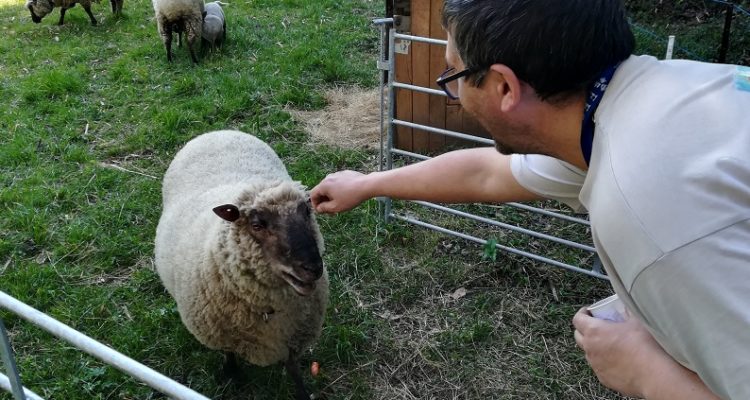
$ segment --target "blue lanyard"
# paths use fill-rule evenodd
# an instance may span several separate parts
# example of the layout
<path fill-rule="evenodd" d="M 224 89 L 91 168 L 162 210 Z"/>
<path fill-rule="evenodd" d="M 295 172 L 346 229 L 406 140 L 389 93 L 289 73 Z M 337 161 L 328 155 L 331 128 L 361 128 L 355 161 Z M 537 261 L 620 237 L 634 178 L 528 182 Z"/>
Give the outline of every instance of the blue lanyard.
<path fill-rule="evenodd" d="M 585 161 L 588 167 L 590 161 L 595 127 L 593 119 L 594 114 L 597 109 L 607 87 L 620 63 L 618 63 L 607 68 L 600 74 L 591 86 L 586 99 L 580 139 L 581 147 Z"/>

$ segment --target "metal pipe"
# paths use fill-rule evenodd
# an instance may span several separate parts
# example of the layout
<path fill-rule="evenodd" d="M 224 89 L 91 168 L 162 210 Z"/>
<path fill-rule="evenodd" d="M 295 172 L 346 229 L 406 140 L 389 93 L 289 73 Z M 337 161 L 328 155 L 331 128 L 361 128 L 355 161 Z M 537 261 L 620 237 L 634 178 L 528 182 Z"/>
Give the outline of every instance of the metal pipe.
<path fill-rule="evenodd" d="M 394 82 L 394 87 L 402 89 L 405 89 L 423 93 L 440 96 L 447 97 L 447 96 L 443 90 L 440 90 L 409 84 L 397 82 Z"/>
<path fill-rule="evenodd" d="M 208 398 L 176 382 L 148 367 L 85 335 L 41 312 L 0 291 L 0 307 L 5 308 L 81 350 L 145 383 L 151 387 L 175 399 L 196 400 L 209 400 Z"/>
<path fill-rule="evenodd" d="M 8 380 L 9 387 L 16 400 L 25 400 L 23 389 L 18 372 L 9 338 L 2 319 L 0 319 L 0 352 L 2 356 L 2 360 L 10 377 Z"/>
<path fill-rule="evenodd" d="M 1 388 L 7 391 L 12 391 L 11 384 L 9 379 L 5 374 L 0 373 L 0 388 Z M 29 389 L 24 387 L 23 392 L 26 400 L 44 400 L 44 399 Z"/>
<path fill-rule="evenodd" d="M 592 253 L 596 252 L 595 248 L 572 241 L 560 238 L 542 233 L 520 227 L 497 221 L 458 210 L 433 203 L 422 201 L 414 201 L 412 202 L 423 206 L 466 218 L 472 219 L 476 221 L 488 224 L 515 232 L 521 233 L 533 237 L 546 240 L 563 245 L 581 250 L 587 251 Z"/>
<path fill-rule="evenodd" d="M 376 18 L 372 20 L 372 23 L 376 25 L 382 25 L 393 24 L 394 20 L 393 18 Z"/>
<path fill-rule="evenodd" d="M 512 202 L 504 203 L 504 205 L 510 206 L 521 209 L 552 217 L 563 220 L 576 223 L 587 226 L 590 226 L 590 221 L 581 218 L 573 217 L 563 214 L 558 213 L 535 207 L 519 203 Z"/>
<path fill-rule="evenodd" d="M 667 48 L 665 56 L 665 59 L 669 60 L 672 59 L 673 55 L 673 51 L 675 40 L 675 35 L 669 35 L 668 40 Z"/>
<path fill-rule="evenodd" d="M 422 155 L 420 154 L 407 151 L 398 149 L 393 149 L 392 148 L 391 153 L 409 157 L 421 160 L 426 160 L 431 159 L 431 157 Z"/>
<path fill-rule="evenodd" d="M 406 121 L 396 119 L 391 122 L 396 125 L 404 126 L 412 128 L 420 129 L 426 131 L 440 134 L 452 137 L 487 145 L 494 145 L 494 142 L 490 139 L 474 136 L 457 132 L 428 126 L 414 123 Z"/>
<path fill-rule="evenodd" d="M 605 280 L 609 280 L 608 276 L 593 271 L 567 264 L 531 253 L 505 246 L 497 244 L 495 246 L 500 250 L 532 259 L 565 269 Z M 484 245 L 488 241 L 477 237 L 461 233 L 435 225 L 424 222 L 414 218 L 393 214 L 392 213 L 391 217 L 402 221 L 447 234 Z"/>
<path fill-rule="evenodd" d="M 419 42 L 440 45 L 447 45 L 447 40 L 436 39 L 418 36 L 410 35 L 406 34 L 396 33 L 395 38 L 397 39 L 401 39 Z"/>
<path fill-rule="evenodd" d="M 395 91 L 394 86 L 396 70 L 395 65 L 395 28 L 391 27 L 388 31 L 388 66 L 389 70 L 388 79 L 388 111 L 387 115 L 388 121 L 387 125 L 388 129 L 387 136 L 386 155 L 386 169 L 389 170 L 393 169 L 393 160 L 392 153 L 395 131 L 395 126 L 393 122 L 395 117 Z M 392 207 L 392 200 L 386 197 L 383 202 L 384 206 L 384 218 L 386 225 L 389 221 L 389 217 Z"/>

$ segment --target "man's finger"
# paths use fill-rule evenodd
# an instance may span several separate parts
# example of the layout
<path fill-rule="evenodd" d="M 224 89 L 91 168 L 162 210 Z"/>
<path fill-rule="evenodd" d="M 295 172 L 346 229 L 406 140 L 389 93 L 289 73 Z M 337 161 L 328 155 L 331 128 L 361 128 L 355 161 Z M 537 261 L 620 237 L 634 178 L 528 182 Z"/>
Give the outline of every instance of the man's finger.
<path fill-rule="evenodd" d="M 583 350 L 584 349 L 583 344 L 584 336 L 577 330 L 575 330 L 574 333 L 574 337 L 576 344 L 579 348 Z"/>
<path fill-rule="evenodd" d="M 590 320 L 591 317 L 589 313 L 586 309 L 586 307 L 582 307 L 574 316 L 572 322 L 576 330 L 583 330 Z"/>

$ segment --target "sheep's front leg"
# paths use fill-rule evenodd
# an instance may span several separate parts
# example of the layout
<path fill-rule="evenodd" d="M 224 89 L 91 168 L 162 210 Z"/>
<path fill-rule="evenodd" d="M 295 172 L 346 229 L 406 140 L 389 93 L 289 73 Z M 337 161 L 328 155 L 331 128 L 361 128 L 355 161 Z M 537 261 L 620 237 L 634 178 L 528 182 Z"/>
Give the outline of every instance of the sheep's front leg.
<path fill-rule="evenodd" d="M 166 50 L 168 62 L 172 62 L 171 44 L 172 40 L 172 23 L 168 21 L 161 15 L 157 15 L 157 24 L 158 30 L 164 44 Z"/>
<path fill-rule="evenodd" d="M 305 387 L 301 372 L 299 368 L 298 360 L 296 356 L 291 354 L 285 363 L 285 367 L 295 386 L 295 400 L 310 400 L 310 395 Z"/>
<path fill-rule="evenodd" d="M 223 355 L 224 355 L 223 372 L 225 376 L 232 378 L 239 378 L 241 375 L 240 363 L 237 358 L 235 354 L 231 352 L 224 352 Z"/>
<path fill-rule="evenodd" d="M 90 5 L 86 4 L 81 4 L 88 15 L 90 19 L 92 26 L 96 26 L 97 25 L 97 21 L 92 13 Z"/>
<path fill-rule="evenodd" d="M 75 6 L 75 3 L 71 5 L 66 7 L 61 7 L 60 12 L 60 18 L 58 22 L 58 25 L 63 25 L 64 23 L 64 16 L 67 10 Z"/>
<path fill-rule="evenodd" d="M 185 20 L 185 29 L 187 38 L 187 42 L 190 54 L 193 62 L 197 65 L 198 61 L 195 51 L 195 47 L 200 44 L 201 35 L 202 31 L 202 16 L 197 18 L 193 17 L 189 19 Z"/>
<path fill-rule="evenodd" d="M 123 0 L 110 0 L 112 11 L 115 15 L 118 15 L 122 13 Z"/>

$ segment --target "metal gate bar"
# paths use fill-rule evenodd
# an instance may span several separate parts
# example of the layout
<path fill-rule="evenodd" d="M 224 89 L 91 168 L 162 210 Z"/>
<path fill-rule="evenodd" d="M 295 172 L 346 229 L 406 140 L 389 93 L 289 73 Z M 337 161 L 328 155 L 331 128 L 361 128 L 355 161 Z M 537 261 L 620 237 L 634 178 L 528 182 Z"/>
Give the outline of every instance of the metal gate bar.
<path fill-rule="evenodd" d="M 387 103 L 381 95 L 381 133 L 380 170 L 393 170 L 393 156 L 397 155 L 425 161 L 431 157 L 413 152 L 394 148 L 395 127 L 401 126 L 491 146 L 495 143 L 490 139 L 401 120 L 395 118 L 395 90 L 406 90 L 446 97 L 445 93 L 441 90 L 395 81 L 396 40 L 405 40 L 445 46 L 448 41 L 399 33 L 394 29 L 392 17 L 373 20 L 380 28 L 381 34 L 380 43 L 381 47 L 380 58 L 376 64 L 381 72 L 381 82 L 386 84 L 388 96 Z M 497 249 L 565 269 L 601 279 L 608 280 L 601 268 L 594 247 L 551 235 L 489 219 L 441 205 L 420 201 L 406 201 L 409 203 L 452 214 L 461 218 L 466 218 L 482 223 L 563 245 L 575 249 L 593 253 L 594 257 L 592 265 L 588 268 L 568 264 L 537 254 L 495 243 Z M 488 241 L 468 234 L 456 231 L 420 220 L 412 216 L 406 216 L 394 211 L 392 199 L 382 197 L 378 198 L 382 205 L 385 220 L 394 219 L 485 245 Z M 588 227 L 590 223 L 585 219 L 559 213 L 523 204 L 510 202 L 502 205 L 516 208 Z M 386 140 L 383 140 L 383 131 L 386 131 Z M 387 58 L 384 51 L 387 47 Z"/>
<path fill-rule="evenodd" d="M 12 312 L 81 350 L 143 382 L 149 386 L 175 399 L 183 400 L 209 400 L 208 398 L 192 390 L 146 366 L 83 334 L 45 314 L 0 291 L 0 306 Z"/>

